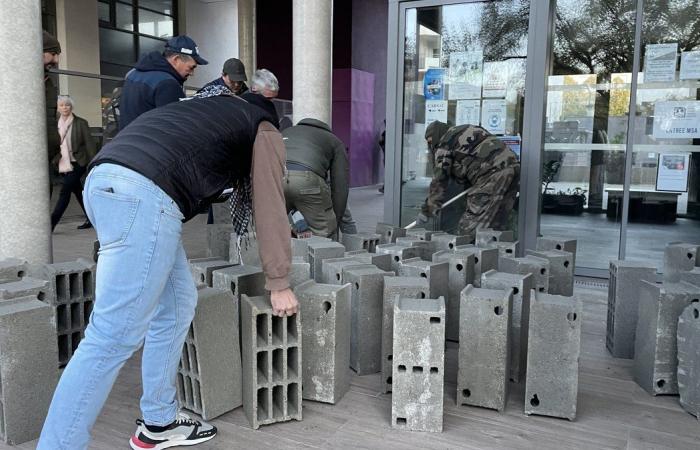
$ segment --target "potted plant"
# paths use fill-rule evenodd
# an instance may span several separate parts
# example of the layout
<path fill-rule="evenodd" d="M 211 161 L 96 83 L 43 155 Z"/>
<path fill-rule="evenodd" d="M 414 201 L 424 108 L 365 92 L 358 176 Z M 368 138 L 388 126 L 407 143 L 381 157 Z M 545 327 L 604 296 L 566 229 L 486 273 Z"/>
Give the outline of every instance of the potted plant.
<path fill-rule="evenodd" d="M 542 213 L 581 215 L 586 201 L 586 190 L 579 187 L 565 191 L 560 190 L 554 193 L 554 189 L 548 186 L 555 178 L 561 166 L 561 161 L 551 160 L 543 164 L 542 181 L 543 186 L 542 199 Z"/>

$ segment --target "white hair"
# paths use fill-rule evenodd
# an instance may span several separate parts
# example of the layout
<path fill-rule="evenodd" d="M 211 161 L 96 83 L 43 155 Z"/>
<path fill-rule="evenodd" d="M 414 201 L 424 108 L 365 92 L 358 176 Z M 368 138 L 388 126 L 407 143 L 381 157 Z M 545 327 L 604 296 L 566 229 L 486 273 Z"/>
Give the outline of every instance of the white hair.
<path fill-rule="evenodd" d="M 73 109 L 74 107 L 74 102 L 71 96 L 69 95 L 59 95 L 57 98 L 57 103 L 62 102 L 68 105 Z"/>
<path fill-rule="evenodd" d="M 255 71 L 251 81 L 251 90 L 255 92 L 261 92 L 267 90 L 277 93 L 279 90 L 279 83 L 277 77 L 270 71 L 266 69 L 260 69 Z"/>

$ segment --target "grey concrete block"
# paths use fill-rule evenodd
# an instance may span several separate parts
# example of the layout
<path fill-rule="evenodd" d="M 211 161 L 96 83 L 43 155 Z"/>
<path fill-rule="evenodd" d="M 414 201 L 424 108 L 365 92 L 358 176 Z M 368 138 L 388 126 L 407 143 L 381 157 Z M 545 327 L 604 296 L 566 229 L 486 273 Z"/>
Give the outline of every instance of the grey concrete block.
<path fill-rule="evenodd" d="M 422 253 L 420 248 L 407 246 L 398 244 L 380 244 L 377 248 L 377 254 L 387 254 L 391 255 L 392 261 L 392 271 L 397 272 L 401 261 L 411 258 L 420 257 Z"/>
<path fill-rule="evenodd" d="M 569 252 L 556 250 L 538 251 L 526 250 L 527 255 L 546 259 L 550 261 L 549 284 L 549 288 L 548 293 L 555 295 L 573 296 L 574 278 L 574 272 L 575 268 L 574 263 L 573 254 Z"/>
<path fill-rule="evenodd" d="M 312 236 L 312 237 L 303 239 L 295 238 L 291 238 L 292 257 L 300 257 L 307 261 L 308 261 L 308 244 L 311 242 L 331 242 L 331 239 L 323 237 L 317 236 Z"/>
<path fill-rule="evenodd" d="M 227 200 L 223 202 L 213 203 L 211 206 L 213 210 L 214 222 L 216 224 L 227 224 L 231 223 L 231 219 L 230 204 Z"/>
<path fill-rule="evenodd" d="M 21 280 L 27 273 L 28 269 L 28 265 L 26 261 L 16 258 L 8 258 L 0 260 L 0 283 L 4 283 Z"/>
<path fill-rule="evenodd" d="M 339 243 L 331 241 L 312 241 L 308 243 L 308 260 L 310 264 L 311 274 L 311 278 L 318 282 L 323 282 L 322 265 L 323 260 L 327 259 L 344 257 L 345 247 Z"/>
<path fill-rule="evenodd" d="M 577 239 L 572 239 L 550 236 L 545 237 L 537 237 L 536 250 L 539 251 L 556 250 L 569 252 L 573 255 L 574 265 L 575 265 L 577 250 Z"/>
<path fill-rule="evenodd" d="M 376 229 L 376 233 L 380 235 L 380 244 L 394 243 L 397 237 L 401 237 L 406 235 L 406 230 L 400 227 L 389 224 L 383 223 L 377 223 Z"/>
<path fill-rule="evenodd" d="M 269 297 L 249 297 L 243 294 L 241 302 L 241 349 L 242 359 L 243 405 L 245 414 L 252 428 L 256 429 L 262 425 L 302 418 L 302 387 L 301 368 L 302 358 L 300 314 L 287 317 L 278 317 L 273 315 Z"/>
<path fill-rule="evenodd" d="M 531 295 L 533 287 L 533 279 L 531 274 L 511 274 L 492 270 L 482 275 L 481 287 L 487 289 L 512 290 L 513 298 L 511 311 L 512 315 L 510 322 L 511 326 L 510 371 L 510 380 L 517 382 L 524 378 L 527 368 L 527 354 Z"/>
<path fill-rule="evenodd" d="M 354 259 L 365 264 L 371 264 L 376 266 L 382 270 L 387 271 L 392 271 L 392 260 L 391 255 L 387 254 L 367 253 L 368 252 L 361 253 L 349 254 L 349 252 L 346 252 L 346 256 L 350 256 Z"/>
<path fill-rule="evenodd" d="M 45 280 L 41 280 L 30 277 L 25 277 L 18 281 L 14 281 L 0 284 L 0 301 L 19 298 L 22 297 L 32 297 L 50 304 L 56 302 L 46 296 L 54 293 L 49 290 L 49 282 Z"/>
<path fill-rule="evenodd" d="M 700 302 L 700 287 L 685 283 L 665 283 L 659 286 L 642 280 L 638 314 L 638 318 L 635 341 L 634 365 L 633 370 L 634 380 L 651 395 L 670 394 L 678 394 L 677 371 L 677 337 L 678 319 L 685 308 L 693 302 Z"/>
<path fill-rule="evenodd" d="M 700 350 L 700 307 L 700 303 L 691 303 L 684 311 L 679 318 L 677 334 L 678 356 L 678 369 L 677 373 L 680 398 L 680 403 L 684 410 L 700 419 Z"/>
<path fill-rule="evenodd" d="M 243 265 L 234 265 L 212 271 L 212 286 L 216 289 L 230 292 L 233 295 L 236 321 L 235 325 L 239 329 L 240 305 L 241 299 L 244 294 L 252 297 L 265 295 L 265 275 L 259 267 Z"/>
<path fill-rule="evenodd" d="M 573 421 L 576 417 L 578 388 L 578 376 L 581 341 L 582 303 L 580 299 L 535 292 L 532 296 L 529 320 L 529 338 L 527 358 L 527 372 L 525 394 L 525 414 L 533 414 L 565 418 Z"/>
<path fill-rule="evenodd" d="M 497 270 L 498 266 L 499 254 L 498 249 L 477 247 L 473 245 L 466 245 L 464 246 L 458 246 L 455 250 L 455 254 L 461 254 L 474 255 L 475 259 L 474 266 L 474 272 L 472 277 L 475 287 L 480 287 L 481 279 L 482 274 L 490 270 Z"/>
<path fill-rule="evenodd" d="M 242 239 L 240 245 L 238 242 L 238 235 L 231 233 L 230 238 L 228 261 L 232 264 L 241 264 L 253 266 L 262 267 L 262 263 L 259 254 L 258 240 L 251 236 L 246 239 Z"/>
<path fill-rule="evenodd" d="M 475 258 L 474 254 L 455 253 L 445 250 L 433 253 L 433 262 L 446 262 L 449 264 L 448 277 L 448 289 L 446 309 L 446 335 L 448 340 L 459 341 L 460 300 L 460 296 L 463 289 L 469 284 L 473 284 Z"/>
<path fill-rule="evenodd" d="M 233 266 L 235 263 L 213 257 L 208 258 L 189 259 L 189 263 L 193 279 L 197 285 L 203 285 L 209 287 L 213 287 L 213 272 L 222 269 Z"/>
<path fill-rule="evenodd" d="M 292 289 L 301 284 L 309 280 L 310 280 L 310 264 L 301 257 L 293 257 L 290 269 L 289 278 L 290 286 Z"/>
<path fill-rule="evenodd" d="M 549 286 L 549 278 L 550 264 L 548 259 L 530 256 L 518 258 L 499 258 L 499 272 L 518 274 L 530 274 L 533 278 L 533 289 L 544 293 L 548 292 Z"/>
<path fill-rule="evenodd" d="M 423 228 L 414 228 L 406 230 L 406 235 L 408 237 L 418 238 L 419 240 L 423 240 L 430 241 L 432 235 L 437 233 L 441 233 L 443 232 L 431 231 L 427 230 Z"/>
<path fill-rule="evenodd" d="M 385 272 L 375 267 L 355 267 L 345 269 L 343 276 L 343 281 L 351 284 L 351 296 L 352 300 L 351 307 L 351 344 L 350 367 L 360 375 L 378 373 L 381 369 L 381 354 L 383 295 L 384 279 L 389 276 L 394 276 L 393 272 Z"/>
<path fill-rule="evenodd" d="M 376 246 L 380 244 L 381 237 L 379 234 L 371 233 L 358 233 L 356 234 L 343 234 L 342 239 L 342 243 L 348 251 L 359 250 L 366 250 L 370 253 L 375 253 L 376 250 Z"/>
<path fill-rule="evenodd" d="M 508 388 L 508 381 L 510 377 L 510 327 L 513 293 L 513 289 L 480 289 L 469 285 L 461 292 L 460 319 L 460 327 L 457 392 L 457 405 L 471 405 L 503 411 L 507 402 Z"/>
<path fill-rule="evenodd" d="M 96 263 L 87 259 L 81 258 L 76 261 L 50 264 L 39 264 L 30 266 L 28 273 L 31 277 L 49 282 L 47 297 L 50 301 L 54 298 L 55 304 L 70 303 L 89 298 L 94 300 L 95 284 L 95 275 Z"/>
<path fill-rule="evenodd" d="M 498 242 L 512 242 L 515 240 L 513 231 L 498 231 L 491 229 L 482 229 L 476 231 L 476 235 L 475 242 L 477 246 L 483 247 L 487 247 Z"/>
<path fill-rule="evenodd" d="M 613 357 L 629 359 L 634 358 L 635 335 L 637 324 L 641 282 L 646 281 L 654 283 L 656 278 L 656 268 L 650 267 L 646 264 L 627 261 L 610 261 L 609 272 L 608 299 L 606 336 L 606 347 Z"/>
<path fill-rule="evenodd" d="M 449 234 L 438 234 L 431 236 L 430 242 L 434 242 L 434 246 L 433 250 L 436 252 L 442 250 L 446 250 L 453 251 L 457 246 L 470 244 L 470 236 L 460 236 Z"/>
<path fill-rule="evenodd" d="M 383 300 L 382 335 L 382 385 L 385 393 L 391 392 L 392 388 L 393 356 L 393 325 L 394 305 L 399 298 L 429 298 L 429 285 L 427 279 L 418 277 L 387 277 L 384 279 Z"/>
<path fill-rule="evenodd" d="M 351 285 L 337 285 L 319 284 L 311 280 L 295 288 L 295 293 L 301 306 L 301 325 L 304 347 L 302 362 L 303 386 L 302 394 L 304 399 L 334 404 L 340 400 L 350 388 L 350 324 L 348 320 L 351 314 Z"/>
<path fill-rule="evenodd" d="M 420 249 L 420 253 L 419 257 L 427 261 L 432 260 L 432 255 L 436 250 L 435 246 L 435 242 L 424 240 L 419 239 L 414 236 L 409 236 L 405 237 L 397 238 L 396 243 L 398 245 L 405 245 L 418 248 Z"/>
<path fill-rule="evenodd" d="M 242 405 L 241 370 L 241 360 L 239 334 L 238 305 L 230 289 L 222 290 L 204 287 L 198 290 L 198 301 L 194 318 L 187 336 L 178 370 L 177 383 L 178 398 L 181 405 L 208 420 L 215 418 Z"/>
<path fill-rule="evenodd" d="M 46 416 L 59 375 L 54 313 L 49 305 L 29 296 L 21 301 L 11 302 L 0 302 L 0 439 L 9 444 L 16 445 L 38 438 Z"/>
<path fill-rule="evenodd" d="M 207 240 L 207 257 L 216 257 L 220 259 L 227 260 L 230 255 L 230 248 L 231 234 L 233 234 L 233 226 L 230 224 L 206 224 Z"/>
<path fill-rule="evenodd" d="M 664 269 L 663 278 L 664 282 L 679 282 L 681 279 L 681 273 L 691 271 L 694 267 L 698 265 L 698 245 L 685 243 L 671 243 L 665 248 L 664 257 Z"/>
<path fill-rule="evenodd" d="M 325 259 L 322 263 L 322 271 L 321 282 L 327 284 L 341 285 L 344 284 L 343 279 L 343 269 L 359 266 L 367 266 L 368 264 L 363 263 L 352 257 L 345 257 Z"/>
<path fill-rule="evenodd" d="M 404 277 L 417 277 L 424 278 L 428 280 L 430 292 L 429 296 L 433 298 L 443 297 L 447 299 L 449 291 L 449 261 L 438 262 L 426 261 L 416 258 L 401 261 L 399 268 L 398 275 Z"/>
<path fill-rule="evenodd" d="M 501 258 L 515 258 L 518 254 L 520 245 L 518 240 L 514 242 L 495 242 L 488 245 L 488 247 L 493 248 L 497 248 L 499 252 L 499 262 Z"/>
<path fill-rule="evenodd" d="M 680 280 L 700 287 L 700 268 L 696 266 L 693 270 L 686 272 L 681 272 L 680 276 Z"/>
<path fill-rule="evenodd" d="M 405 430 L 420 431 L 441 432 L 443 423 L 445 310 L 444 298 L 432 299 L 423 299 L 401 298 L 394 305 L 393 381 L 392 398 L 392 427 Z"/>

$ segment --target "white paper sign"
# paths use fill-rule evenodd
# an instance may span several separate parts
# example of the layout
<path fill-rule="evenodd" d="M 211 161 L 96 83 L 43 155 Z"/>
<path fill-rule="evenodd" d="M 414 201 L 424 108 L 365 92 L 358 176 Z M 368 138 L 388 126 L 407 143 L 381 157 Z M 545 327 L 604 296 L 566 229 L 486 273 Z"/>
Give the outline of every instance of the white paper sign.
<path fill-rule="evenodd" d="M 449 55 L 449 74 L 450 82 L 448 98 L 451 100 L 456 99 L 473 99 L 481 97 L 481 89 L 483 74 L 483 52 L 456 52 Z"/>
<path fill-rule="evenodd" d="M 492 134 L 505 134 L 506 118 L 506 99 L 484 99 L 482 105 L 481 126 Z"/>
<path fill-rule="evenodd" d="M 690 51 L 681 53 L 680 78 L 681 80 L 690 79 L 700 79 L 700 51 Z"/>
<path fill-rule="evenodd" d="M 644 68 L 644 79 L 645 83 L 652 82 L 663 82 L 675 80 L 675 75 L 678 43 L 672 43 L 670 44 L 650 44 L 646 45 L 645 61 Z"/>
<path fill-rule="evenodd" d="M 663 101 L 655 103 L 654 110 L 653 133 L 653 137 L 657 139 L 679 139 L 700 138 L 700 101 Z"/>
<path fill-rule="evenodd" d="M 480 100 L 458 100 L 456 104 L 456 114 L 455 125 L 471 124 L 476 126 L 480 121 Z"/>
<path fill-rule="evenodd" d="M 427 100 L 425 103 L 425 124 L 426 126 L 436 120 L 445 123 L 447 122 L 448 101 L 444 100 Z"/>
<path fill-rule="evenodd" d="M 499 62 L 488 62 L 484 63 L 483 74 L 483 98 L 502 98 L 506 96 L 506 91 L 510 67 L 508 61 L 501 61 Z"/>
<path fill-rule="evenodd" d="M 688 185 L 689 153 L 681 153 L 675 154 L 667 153 L 665 154 L 660 154 L 657 174 L 656 187 L 656 191 L 662 191 L 683 192 L 687 191 Z"/>

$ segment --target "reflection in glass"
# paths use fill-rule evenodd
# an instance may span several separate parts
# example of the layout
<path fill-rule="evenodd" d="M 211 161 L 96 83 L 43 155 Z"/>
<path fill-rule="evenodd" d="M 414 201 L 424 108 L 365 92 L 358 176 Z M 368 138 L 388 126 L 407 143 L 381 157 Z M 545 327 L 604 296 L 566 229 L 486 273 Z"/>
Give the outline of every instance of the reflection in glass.
<path fill-rule="evenodd" d="M 168 38 L 173 36 L 173 20 L 171 17 L 151 12 L 140 8 L 139 11 L 139 33 L 162 38 Z"/>
<path fill-rule="evenodd" d="M 99 21 L 104 22 L 110 23 L 111 21 L 110 5 L 108 3 L 104 2 L 98 2 L 98 15 Z"/>
<path fill-rule="evenodd" d="M 142 8 L 146 8 L 166 14 L 173 15 L 173 0 L 139 0 L 138 6 Z"/>
<path fill-rule="evenodd" d="M 134 31 L 133 12 L 133 7 L 119 3 L 116 3 L 116 27 L 123 30 Z"/>
<path fill-rule="evenodd" d="M 99 31 L 100 37 L 100 50 L 101 60 L 111 63 L 131 66 L 136 63 L 134 48 L 134 38 L 133 34 L 100 27 Z"/>

